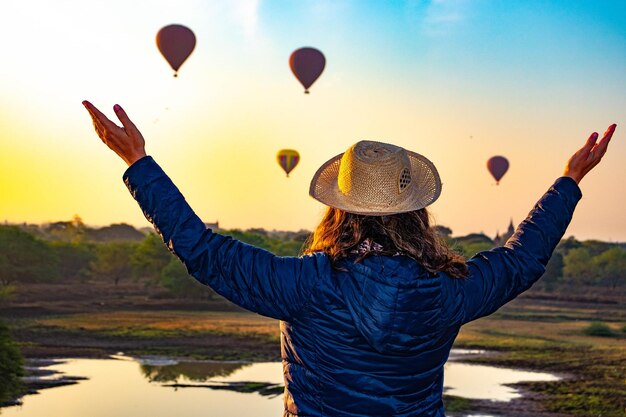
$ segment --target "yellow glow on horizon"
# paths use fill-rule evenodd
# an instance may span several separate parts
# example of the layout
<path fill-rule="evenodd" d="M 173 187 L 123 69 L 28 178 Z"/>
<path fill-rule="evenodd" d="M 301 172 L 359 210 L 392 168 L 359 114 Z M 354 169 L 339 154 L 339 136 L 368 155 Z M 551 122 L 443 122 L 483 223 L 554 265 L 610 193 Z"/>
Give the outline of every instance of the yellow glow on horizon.
<path fill-rule="evenodd" d="M 112 105 L 120 103 L 146 136 L 147 150 L 161 164 L 205 222 L 219 221 L 224 228 L 313 229 L 325 208 L 308 196 L 309 180 L 322 163 L 362 139 L 388 141 L 425 155 L 435 163 L 444 182 L 442 196 L 431 208 L 438 223 L 451 227 L 456 235 L 482 231 L 490 235 L 507 227 L 511 217 L 517 224 L 562 170 L 567 158 L 581 145 L 591 130 L 602 130 L 615 121 L 619 128 L 604 162 L 582 184 L 584 196 L 569 231 L 578 237 L 626 240 L 626 223 L 623 217 L 626 149 L 624 109 L 599 103 L 566 103 L 562 97 L 543 98 L 540 85 L 530 93 L 512 82 L 508 96 L 475 80 L 450 80 L 428 65 L 420 77 L 407 78 L 403 67 L 387 72 L 375 56 L 368 62 L 349 47 L 328 42 L 319 46 L 328 54 L 328 67 L 306 96 L 286 65 L 292 45 L 255 26 L 256 16 L 234 6 L 185 4 L 176 7 L 164 0 L 141 4 L 113 0 L 111 4 L 68 0 L 57 2 L 26 0 L 1 4 L 0 38 L 10 40 L 1 47 L 8 64 L 0 68 L 0 221 L 35 223 L 69 219 L 76 213 L 92 226 L 125 221 L 139 227 L 148 225 L 120 179 L 126 166 L 97 139 L 81 101 L 87 98 L 112 118 Z M 185 23 L 194 29 L 199 43 L 176 79 L 153 43 L 158 28 L 172 22 Z M 302 159 L 288 180 L 276 162 L 276 151 L 283 148 L 298 149 Z M 492 155 L 507 155 L 512 165 L 498 187 L 484 166 Z M 358 55 L 363 62 L 349 60 Z"/>

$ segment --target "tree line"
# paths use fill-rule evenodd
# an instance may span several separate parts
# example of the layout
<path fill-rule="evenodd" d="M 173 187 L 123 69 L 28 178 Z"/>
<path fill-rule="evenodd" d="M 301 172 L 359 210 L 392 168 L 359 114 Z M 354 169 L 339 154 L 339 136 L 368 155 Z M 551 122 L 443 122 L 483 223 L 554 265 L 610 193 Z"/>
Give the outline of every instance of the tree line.
<path fill-rule="evenodd" d="M 141 232 L 129 225 L 113 225 L 98 229 L 87 228 L 76 216 L 72 221 L 53 223 L 41 226 L 25 225 L 0 225 L 0 296 L 5 296 L 22 283 L 60 283 L 77 281 L 87 282 L 93 280 L 106 281 L 115 286 L 124 281 L 133 279 L 166 289 L 173 297 L 211 297 L 210 290 L 190 279 L 182 263 L 169 252 L 158 235 L 153 232 Z M 579 241 L 572 237 L 560 242 L 547 267 L 546 273 L 540 282 L 543 289 L 550 291 L 575 288 L 601 287 L 612 289 L 626 289 L 626 245 L 592 240 L 588 241 Z M 235 230 L 219 232 L 282 256 L 294 256 L 299 254 L 310 233 L 306 231 L 292 232 L 278 232 L 261 229 Z M 476 253 L 494 247 L 494 241 L 484 234 L 474 234 L 452 238 L 450 228 L 438 226 L 439 235 L 455 250 L 469 258 Z"/>
<path fill-rule="evenodd" d="M 548 263 L 544 274 L 536 287 L 549 292 L 556 292 L 563 291 L 581 293 L 597 290 L 611 291 L 615 290 L 626 291 L 626 243 L 614 243 L 595 240 L 579 241 L 572 237 L 560 241 Z M 490 249 L 494 247 L 494 242 L 488 237 L 483 234 L 470 234 L 470 235 L 458 238 L 445 238 L 452 247 L 468 258 L 481 251 Z"/>
<path fill-rule="evenodd" d="M 148 285 L 156 285 L 168 291 L 172 297 L 191 298 L 210 298 L 213 294 L 210 289 L 189 278 L 184 266 L 166 247 L 159 236 L 153 232 L 143 233 L 128 225 L 113 225 L 98 229 L 91 229 L 83 225 L 79 218 L 68 222 L 59 222 L 41 226 L 33 225 L 0 225 L 0 297 L 7 297 L 21 284 L 35 283 L 106 282 L 113 286 L 129 280 L 141 281 Z M 309 232 L 269 232 L 262 229 L 251 229 L 246 231 L 236 230 L 225 230 L 220 232 L 283 256 L 298 254 Z"/>

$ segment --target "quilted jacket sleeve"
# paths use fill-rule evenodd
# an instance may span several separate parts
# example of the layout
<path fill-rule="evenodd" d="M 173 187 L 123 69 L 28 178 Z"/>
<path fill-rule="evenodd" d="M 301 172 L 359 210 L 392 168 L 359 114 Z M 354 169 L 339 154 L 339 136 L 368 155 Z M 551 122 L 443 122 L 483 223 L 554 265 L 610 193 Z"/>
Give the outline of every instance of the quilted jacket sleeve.
<path fill-rule="evenodd" d="M 278 257 L 269 252 L 228 237 L 211 232 L 193 211 L 177 188 L 154 160 L 149 155 L 134 163 L 124 174 L 123 179 L 132 195 L 138 202 L 145 216 L 153 225 L 167 246 L 184 264 L 191 275 L 237 305 L 260 314 L 282 320 L 292 320 L 307 302 L 319 275 L 317 270 L 323 267 L 325 258 L 320 256 L 296 257 Z"/>
<path fill-rule="evenodd" d="M 553 251 L 565 232 L 570 222 L 576 205 L 582 195 L 577 183 L 569 177 L 560 177 L 556 181 L 536 204 L 527 217 L 517 228 L 512 237 L 501 247 L 479 253 L 468 261 L 469 275 L 466 279 L 446 279 L 451 291 L 448 299 L 455 300 L 455 312 L 456 320 L 463 324 L 495 312 L 500 307 L 531 287 L 543 274 Z"/>

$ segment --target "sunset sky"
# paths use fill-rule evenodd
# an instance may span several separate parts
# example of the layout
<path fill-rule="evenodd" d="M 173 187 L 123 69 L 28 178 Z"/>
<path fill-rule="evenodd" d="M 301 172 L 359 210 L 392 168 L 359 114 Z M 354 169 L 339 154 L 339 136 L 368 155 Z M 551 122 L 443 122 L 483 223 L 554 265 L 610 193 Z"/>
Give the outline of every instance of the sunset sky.
<path fill-rule="evenodd" d="M 306 0 L 299 1 L 227 0 L 172 1 L 1 0 L 0 9 L 0 221 L 37 223 L 71 219 L 75 213 L 91 226 L 123 222 L 142 227 L 148 224 L 120 179 L 127 166 L 98 139 L 81 101 L 87 98 L 113 119 L 112 105 L 121 104 L 146 137 L 147 150 L 168 173 L 204 222 L 219 221 L 223 228 L 312 229 L 319 220 L 324 207 L 308 196 L 308 184 L 319 165 L 361 139 L 388 141 L 427 156 L 438 167 L 443 183 L 442 196 L 431 208 L 437 223 L 451 227 L 455 236 L 480 231 L 492 236 L 505 230 L 511 218 L 519 223 L 550 184 L 562 173 L 566 161 L 594 130 L 602 133 L 612 122 L 619 125 L 604 161 L 582 183 L 583 198 L 567 233 L 581 239 L 626 241 L 626 1 L 424 0 L 420 1 Z M 198 44 L 176 78 L 154 44 L 158 29 L 174 22 L 193 29 Z M 327 58 L 326 69 L 307 96 L 288 68 L 290 52 L 305 45 L 320 49 Z M 287 179 L 274 156 L 281 147 L 300 150 L 301 162 Z M 485 168 L 488 157 L 504 154 L 512 165 L 498 187 Z"/>

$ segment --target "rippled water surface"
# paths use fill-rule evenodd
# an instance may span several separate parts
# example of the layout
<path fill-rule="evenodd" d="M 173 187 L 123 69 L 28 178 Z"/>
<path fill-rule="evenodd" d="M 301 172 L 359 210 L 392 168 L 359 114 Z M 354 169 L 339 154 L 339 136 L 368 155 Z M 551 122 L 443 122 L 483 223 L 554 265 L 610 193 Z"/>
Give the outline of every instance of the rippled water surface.
<path fill-rule="evenodd" d="M 49 368 L 69 376 L 79 376 L 89 378 L 77 384 L 44 390 L 38 395 L 25 396 L 23 406 L 4 408 L 0 413 L 4 417 L 38 417 L 43 416 L 58 417 L 108 417 L 112 416 L 155 417 L 169 417 L 176 415 L 183 417 L 205 417 L 209 415 L 224 417 L 247 415 L 262 417 L 276 417 L 282 415 L 282 396 L 277 385 L 283 385 L 281 363 L 183 362 L 165 358 L 133 358 L 121 356 L 108 360 L 73 359 L 54 365 Z M 508 401 L 520 395 L 515 389 L 502 385 L 523 381 L 548 381 L 558 379 L 549 374 L 458 363 L 453 360 L 446 365 L 445 374 L 446 393 L 467 398 Z M 456 351 L 452 359 L 461 357 L 468 352 Z M 252 392 L 237 392 L 232 390 L 247 390 Z"/>

